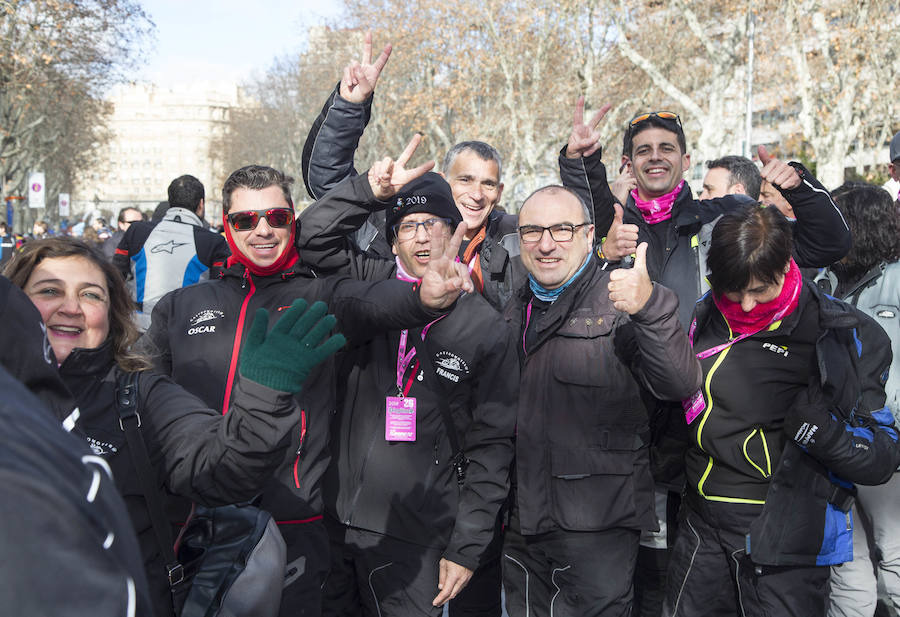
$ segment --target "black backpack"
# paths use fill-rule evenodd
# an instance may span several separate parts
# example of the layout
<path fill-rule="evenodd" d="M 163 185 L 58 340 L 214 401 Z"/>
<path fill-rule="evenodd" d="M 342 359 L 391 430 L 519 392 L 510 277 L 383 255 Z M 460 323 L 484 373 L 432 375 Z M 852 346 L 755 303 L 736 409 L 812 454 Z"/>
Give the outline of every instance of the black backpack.
<path fill-rule="evenodd" d="M 238 504 L 215 507 L 194 506 L 177 542 L 173 543 L 171 531 L 160 496 L 153 479 L 155 475 L 140 431 L 141 421 L 138 409 L 138 373 L 127 373 L 116 369 L 116 395 L 121 427 L 125 434 L 133 462 L 147 502 L 153 528 L 162 550 L 176 613 L 182 617 L 274 617 L 278 614 L 285 576 L 286 558 L 285 541 L 269 513 L 251 504 Z"/>

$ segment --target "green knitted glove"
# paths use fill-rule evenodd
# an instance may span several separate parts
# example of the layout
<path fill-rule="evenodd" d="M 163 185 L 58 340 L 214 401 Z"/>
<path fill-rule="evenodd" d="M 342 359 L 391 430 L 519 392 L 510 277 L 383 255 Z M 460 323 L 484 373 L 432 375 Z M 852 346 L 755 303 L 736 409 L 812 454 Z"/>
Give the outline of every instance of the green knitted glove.
<path fill-rule="evenodd" d="M 306 300 L 298 299 L 285 312 L 267 335 L 268 311 L 262 308 L 258 309 L 240 355 L 240 373 L 244 377 L 275 390 L 294 393 L 301 390 L 304 381 L 314 367 L 339 350 L 347 342 L 342 334 L 327 337 L 337 322 L 333 315 L 327 315 L 327 305 L 322 302 L 315 302 L 308 310 Z"/>

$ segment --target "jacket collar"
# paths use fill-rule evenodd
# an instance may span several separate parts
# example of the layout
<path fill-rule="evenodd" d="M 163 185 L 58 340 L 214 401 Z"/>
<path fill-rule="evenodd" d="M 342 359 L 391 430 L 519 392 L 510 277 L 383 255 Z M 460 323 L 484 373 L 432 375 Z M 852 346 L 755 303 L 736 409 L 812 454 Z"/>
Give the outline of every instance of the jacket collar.
<path fill-rule="evenodd" d="M 185 208 L 177 207 L 170 207 L 166 212 L 162 220 L 184 223 L 199 227 L 202 227 L 202 223 L 199 217 L 193 212 Z"/>
<path fill-rule="evenodd" d="M 529 346 L 529 352 L 541 346 L 543 342 L 553 335 L 565 321 L 573 308 L 581 299 L 585 292 L 597 284 L 595 278 L 599 266 L 597 259 L 591 258 L 580 276 L 548 307 L 543 315 L 532 315 L 534 322 L 534 339 Z M 520 307 L 520 321 L 524 327 L 524 308 L 533 298 L 534 306 L 549 306 L 534 297 L 527 282 L 519 291 Z"/>
<path fill-rule="evenodd" d="M 318 278 L 318 274 L 310 266 L 303 262 L 302 256 L 294 265 L 280 272 L 266 276 L 260 276 L 252 274 L 243 264 L 237 262 L 220 272 L 219 277 L 225 279 L 234 279 L 242 281 L 246 278 L 251 278 L 256 286 L 263 286 L 298 277 L 303 278 Z"/>
<path fill-rule="evenodd" d="M 114 363 L 113 347 L 111 339 L 107 338 L 100 346 L 91 349 L 81 348 L 74 349 L 60 366 L 60 373 L 65 377 L 74 377 L 96 375 L 104 375 Z"/>

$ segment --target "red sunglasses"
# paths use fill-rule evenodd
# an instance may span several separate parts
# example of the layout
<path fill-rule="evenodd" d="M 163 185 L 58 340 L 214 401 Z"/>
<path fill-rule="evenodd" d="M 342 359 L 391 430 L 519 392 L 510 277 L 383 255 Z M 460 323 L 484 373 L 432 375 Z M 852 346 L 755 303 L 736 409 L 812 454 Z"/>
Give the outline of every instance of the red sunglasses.
<path fill-rule="evenodd" d="M 239 231 L 245 231 L 255 229 L 257 226 L 261 217 L 265 217 L 269 226 L 273 228 L 281 228 L 289 226 L 294 221 L 294 213 L 292 209 L 288 208 L 272 208 L 261 210 L 250 210 L 232 213 L 226 216 L 233 229 Z"/>

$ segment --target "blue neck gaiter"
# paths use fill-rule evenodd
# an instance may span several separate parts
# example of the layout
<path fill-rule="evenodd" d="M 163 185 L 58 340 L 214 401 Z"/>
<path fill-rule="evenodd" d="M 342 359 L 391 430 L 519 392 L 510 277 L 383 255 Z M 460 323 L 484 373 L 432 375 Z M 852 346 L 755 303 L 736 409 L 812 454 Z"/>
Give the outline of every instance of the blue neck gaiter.
<path fill-rule="evenodd" d="M 535 297 L 542 301 L 552 303 L 580 276 L 590 261 L 593 251 L 588 253 L 584 262 L 576 272 L 563 284 L 557 288 L 552 290 L 548 290 L 542 287 L 531 274 L 528 275 L 529 285 L 531 290 Z"/>

